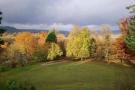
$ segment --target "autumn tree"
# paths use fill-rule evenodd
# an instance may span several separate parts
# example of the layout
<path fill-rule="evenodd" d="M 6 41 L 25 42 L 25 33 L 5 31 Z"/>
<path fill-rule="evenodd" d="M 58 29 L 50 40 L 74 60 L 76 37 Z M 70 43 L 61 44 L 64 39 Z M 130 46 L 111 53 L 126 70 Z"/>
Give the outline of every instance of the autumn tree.
<path fill-rule="evenodd" d="M 135 27 L 135 16 L 129 16 L 131 17 L 121 19 L 119 23 L 119 25 L 121 32 L 121 36 L 118 37 L 113 44 L 113 48 L 116 53 L 117 58 L 120 59 L 121 63 L 124 61 L 130 60 L 129 59 L 131 56 L 132 51 L 135 51 L 135 39 L 134 41 L 135 36 L 135 32 L 134 29 L 135 31 L 134 25 Z M 128 5 L 127 10 L 128 8 L 131 13 L 135 13 L 135 5 L 130 5 L 132 6 L 129 6 Z"/>
<path fill-rule="evenodd" d="M 124 39 L 125 37 L 124 41 L 126 45 L 128 48 L 129 50 L 130 48 L 131 52 L 130 54 L 134 54 L 133 53 L 135 54 L 135 15 L 131 15 L 133 16 L 128 16 L 130 17 L 126 18 L 128 22 L 126 23 L 127 27 L 127 35 L 125 35 L 125 36 Z M 130 13 L 135 13 L 135 5 L 131 5 L 126 8 L 129 9 Z"/>
<path fill-rule="evenodd" d="M 66 48 L 66 52 L 67 56 L 72 57 L 77 56 L 75 54 L 77 53 L 77 49 L 78 49 L 76 45 L 78 45 L 76 43 L 76 39 L 80 36 L 78 36 L 80 32 L 80 31 L 79 27 L 75 26 L 72 28 L 72 32 L 71 30 L 67 38 L 67 42 L 66 45 L 67 43 Z"/>
<path fill-rule="evenodd" d="M 47 32 L 40 32 L 38 36 L 38 45 L 42 47 L 46 46 L 45 45 L 45 41 L 47 37 Z"/>
<path fill-rule="evenodd" d="M 32 56 L 32 60 L 33 58 L 34 62 L 46 62 L 47 60 L 48 50 L 50 47 L 50 43 L 46 43 L 47 33 L 48 32 L 40 32 L 39 34 L 38 32 L 37 38 L 37 42 L 38 40 L 36 48 L 34 51 L 33 55 Z"/>
<path fill-rule="evenodd" d="M 19 52 L 21 52 L 21 53 L 26 55 L 27 57 L 31 57 L 36 47 L 37 43 L 37 41 L 34 37 L 32 33 L 28 32 L 24 32 L 17 34 L 17 36 L 15 38 L 15 40 L 14 44 L 16 44 L 17 49 L 18 47 Z"/>
<path fill-rule="evenodd" d="M 112 45 L 114 52 L 115 54 L 116 52 L 116 59 L 119 59 L 122 64 L 125 60 L 128 60 L 129 56 L 128 52 L 126 51 L 128 50 L 124 41 L 124 39 L 125 39 L 123 35 L 120 36 L 114 41 Z"/>
<path fill-rule="evenodd" d="M 27 58 L 23 55 L 25 54 L 22 54 L 19 50 L 17 46 L 19 45 L 16 45 L 17 43 L 16 44 L 12 44 L 8 47 L 6 52 L 8 53 L 5 53 L 9 56 L 7 56 L 10 63 L 11 67 L 16 67 L 18 65 L 23 66 L 28 63 L 27 60 Z"/>
<path fill-rule="evenodd" d="M 80 47 L 80 51 L 78 53 L 78 57 L 82 59 L 81 60 L 84 58 L 88 58 L 90 55 L 91 50 L 90 49 L 91 45 L 90 34 L 89 30 L 86 26 L 84 29 L 83 27 L 80 33 L 80 38 L 79 36 L 80 42 L 77 44 L 81 44 L 78 46 Z"/>
<path fill-rule="evenodd" d="M 6 66 L 12 67 L 13 68 L 19 66 L 23 66 L 28 63 L 27 59 L 24 54 L 23 54 L 19 51 L 18 44 L 16 43 L 12 44 L 11 44 L 6 48 L 4 50 L 1 54 L 0 58 L 2 62 L 2 64 L 4 64 Z"/>
<path fill-rule="evenodd" d="M 66 54 L 66 38 L 64 34 L 58 33 L 57 36 L 57 43 L 60 47 L 63 53 L 62 57 L 63 55 L 65 58 Z"/>
<path fill-rule="evenodd" d="M 128 19 L 126 18 L 122 18 L 119 22 L 119 27 L 122 35 L 125 39 L 125 35 L 126 37 L 128 33 Z"/>
<path fill-rule="evenodd" d="M 51 47 L 49 48 L 48 53 L 47 59 L 49 60 L 53 60 L 59 56 L 62 56 L 63 54 L 63 53 L 59 46 L 55 43 L 51 43 Z"/>
<path fill-rule="evenodd" d="M 43 45 L 45 46 L 37 46 L 37 47 L 34 52 L 32 56 L 32 58 L 34 61 L 35 62 L 46 62 L 47 60 L 48 50 L 49 46 L 48 48 L 47 45 Z"/>
<path fill-rule="evenodd" d="M 87 27 L 83 28 L 82 29 L 81 31 L 78 27 L 74 27 L 72 31 L 70 33 L 68 37 L 67 48 L 66 47 L 67 52 L 67 56 L 74 57 L 78 58 L 82 60 L 89 57 L 90 55 L 90 45 L 91 47 L 90 41 L 91 43 L 90 37 L 90 33 L 88 28 Z"/>
<path fill-rule="evenodd" d="M 108 25 L 102 25 L 101 28 L 101 32 L 103 43 L 102 45 L 103 49 L 102 47 L 103 51 L 102 54 L 103 52 L 103 56 L 105 59 L 105 61 L 109 62 L 109 59 L 111 55 L 111 41 L 112 43 L 111 36 L 111 27 Z"/>
<path fill-rule="evenodd" d="M 4 56 L 6 57 L 2 57 L 6 59 L 5 61 L 11 62 L 11 66 L 14 67 L 17 65 L 19 65 L 23 66 L 28 63 L 29 63 L 29 60 L 31 60 L 34 53 L 37 48 L 37 41 L 32 33 L 28 32 L 20 32 L 22 33 L 18 33 L 15 37 L 15 41 L 8 47 L 7 48 L 5 51 L 6 51 Z"/>
<path fill-rule="evenodd" d="M 95 38 L 91 38 L 91 44 L 90 51 L 91 49 L 90 55 L 93 59 L 94 58 L 96 57 L 97 49 L 97 44 Z"/>
<path fill-rule="evenodd" d="M 121 64 L 122 63 L 127 60 L 128 60 L 128 59 L 130 55 L 129 55 L 127 46 L 125 42 L 125 38 L 127 37 L 128 33 L 128 19 L 126 18 L 124 18 L 119 21 L 119 26 L 121 33 L 121 35 L 117 38 L 116 39 L 113 43 L 112 45 L 113 51 L 116 57 L 115 58 L 119 60 L 120 60 Z"/>

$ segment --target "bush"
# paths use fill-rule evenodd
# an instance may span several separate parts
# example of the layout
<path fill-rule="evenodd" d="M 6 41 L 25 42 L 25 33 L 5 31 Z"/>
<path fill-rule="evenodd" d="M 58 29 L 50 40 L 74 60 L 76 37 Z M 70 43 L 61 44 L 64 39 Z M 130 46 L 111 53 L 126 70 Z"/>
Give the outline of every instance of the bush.
<path fill-rule="evenodd" d="M 8 80 L 7 86 L 8 90 L 36 90 L 35 86 L 34 86 L 30 83 L 27 81 L 22 82 L 18 82 L 14 80 L 10 80 L 9 82 Z"/>
<path fill-rule="evenodd" d="M 2 28 L 1 28 L 0 29 L 0 37 L 6 30 Z"/>
<path fill-rule="evenodd" d="M 35 62 L 43 62 L 47 61 L 47 52 L 48 52 L 47 48 L 44 47 L 40 48 L 42 47 L 38 47 L 35 51 L 32 56 L 32 58 L 34 61 Z"/>
<path fill-rule="evenodd" d="M 21 51 L 20 53 L 16 47 L 17 46 L 13 44 L 11 45 L 6 49 L 5 50 L 1 55 L 0 60 L 1 58 L 1 63 L 5 65 L 13 68 L 17 67 L 17 64 L 19 66 L 23 66 L 28 63 L 27 58 L 28 57 L 24 54 L 21 53 Z"/>
<path fill-rule="evenodd" d="M 0 37 L 0 45 L 3 45 L 4 43 L 4 39 L 3 41 Z"/>
<path fill-rule="evenodd" d="M 58 44 L 60 47 L 63 53 L 63 55 L 61 56 L 66 57 L 66 52 L 65 41 L 63 40 L 64 41 L 59 41 Z"/>
<path fill-rule="evenodd" d="M 1 66 L 0 68 L 0 72 L 4 72 L 10 70 L 11 68 L 4 65 L 5 66 Z"/>

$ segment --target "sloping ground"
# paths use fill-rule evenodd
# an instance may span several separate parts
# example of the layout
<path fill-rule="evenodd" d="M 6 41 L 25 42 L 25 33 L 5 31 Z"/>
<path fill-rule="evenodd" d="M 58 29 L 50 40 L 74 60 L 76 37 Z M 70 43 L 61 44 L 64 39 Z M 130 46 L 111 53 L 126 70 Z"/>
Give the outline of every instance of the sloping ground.
<path fill-rule="evenodd" d="M 39 64 L 29 66 L 21 68 L 17 68 L 6 72 L 0 73 L 0 80 L 5 80 L 3 81 L 10 80 L 24 81 L 26 80 L 32 83 L 37 89 L 38 90 L 135 90 L 135 69 L 131 67 L 126 67 L 119 65 L 112 65 L 103 63 L 95 62 L 87 62 L 83 63 L 82 61 L 80 62 L 64 62 L 55 64 L 51 64 L 47 65 Z M 0 87 L 0 90 L 2 90 L 2 84 Z"/>

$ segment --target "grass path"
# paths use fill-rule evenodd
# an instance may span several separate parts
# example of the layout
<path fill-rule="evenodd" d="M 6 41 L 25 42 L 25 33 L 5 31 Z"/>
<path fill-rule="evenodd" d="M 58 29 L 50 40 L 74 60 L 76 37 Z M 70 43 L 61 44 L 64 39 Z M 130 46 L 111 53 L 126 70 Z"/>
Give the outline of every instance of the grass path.
<path fill-rule="evenodd" d="M 69 60 L 62 60 L 58 61 L 54 61 L 45 63 L 40 64 L 43 66 L 53 65 L 58 64 L 65 63 L 69 62 Z M 83 64 L 91 61 L 89 60 L 85 60 L 83 61 L 77 61 L 73 63 L 77 65 Z M 70 61 L 70 62 L 71 62 L 72 61 Z"/>
<path fill-rule="evenodd" d="M 63 61 L 63 62 L 43 64 L 38 64 L 14 69 L 6 72 L 0 73 L 0 79 L 7 80 L 11 80 L 24 81 L 26 80 L 30 82 L 34 85 L 36 86 L 37 90 L 129 90 L 129 88 L 131 88 L 130 90 L 135 90 L 135 69 L 133 68 L 126 67 L 119 65 L 112 65 L 104 63 L 95 62 L 81 61 L 75 62 L 71 61 Z M 0 87 L 1 89 L 1 85 Z"/>

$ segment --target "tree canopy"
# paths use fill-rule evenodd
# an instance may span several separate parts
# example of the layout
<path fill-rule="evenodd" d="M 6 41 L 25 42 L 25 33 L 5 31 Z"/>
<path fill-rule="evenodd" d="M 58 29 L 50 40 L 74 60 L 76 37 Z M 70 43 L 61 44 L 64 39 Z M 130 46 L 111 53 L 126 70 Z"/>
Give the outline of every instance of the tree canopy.
<path fill-rule="evenodd" d="M 135 13 L 135 4 L 133 5 L 131 5 L 127 7 L 126 8 L 130 10 L 130 13 Z"/>
<path fill-rule="evenodd" d="M 135 16 L 131 17 L 133 18 L 130 18 L 128 25 L 128 34 L 125 40 L 125 42 L 128 48 L 134 51 L 135 51 Z"/>
<path fill-rule="evenodd" d="M 56 34 L 54 29 L 52 32 L 51 30 L 48 34 L 47 39 L 46 37 L 46 42 L 55 42 L 56 44 L 57 40 Z"/>
<path fill-rule="evenodd" d="M 67 56 L 79 58 L 79 59 L 88 58 L 90 55 L 90 50 L 91 45 L 90 41 L 91 43 L 90 37 L 90 33 L 88 28 L 87 27 L 80 29 L 78 28 L 80 27 L 74 27 L 70 33 L 68 37 L 67 48 L 66 47 L 67 55 Z"/>

